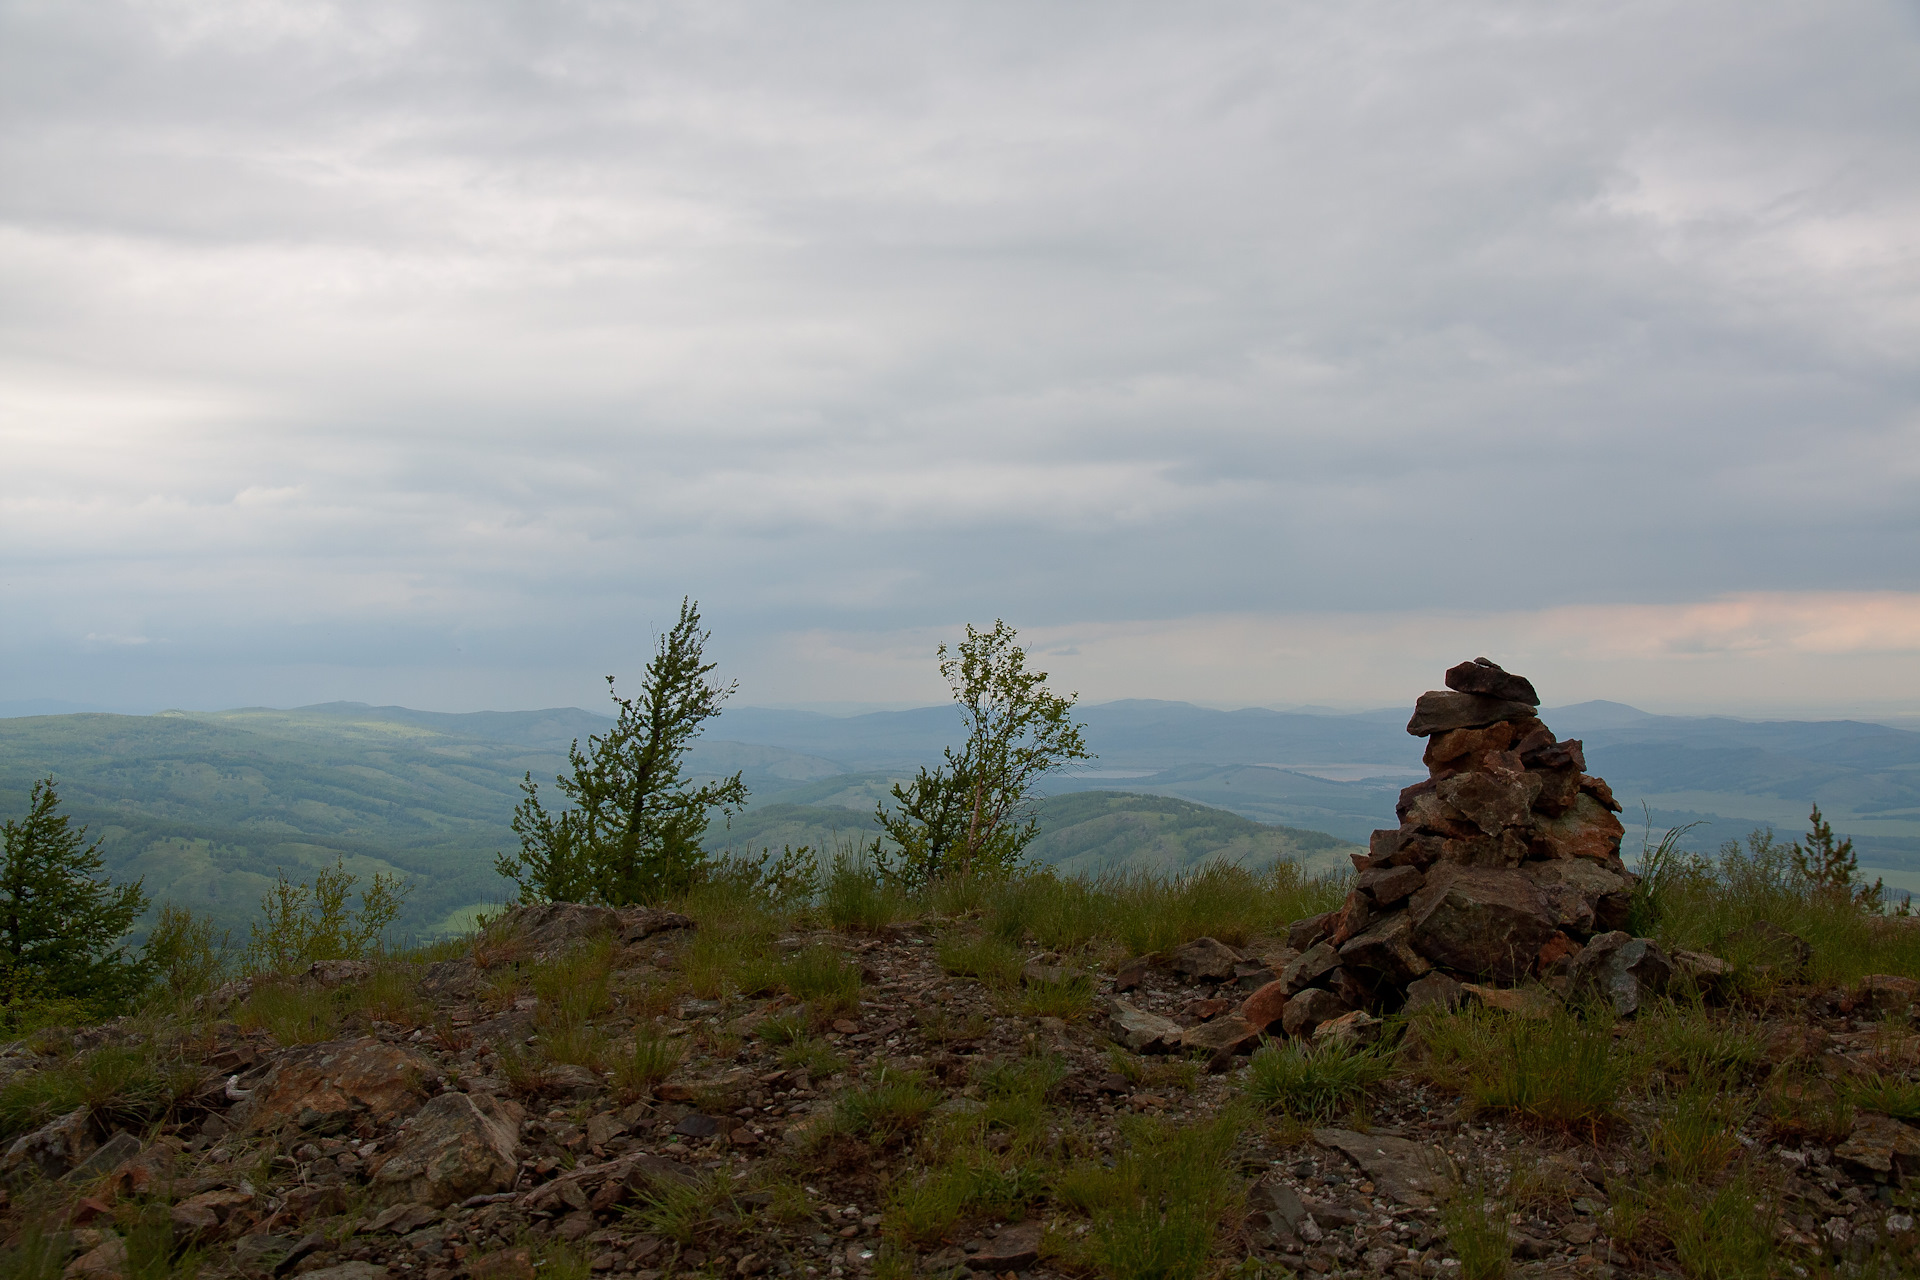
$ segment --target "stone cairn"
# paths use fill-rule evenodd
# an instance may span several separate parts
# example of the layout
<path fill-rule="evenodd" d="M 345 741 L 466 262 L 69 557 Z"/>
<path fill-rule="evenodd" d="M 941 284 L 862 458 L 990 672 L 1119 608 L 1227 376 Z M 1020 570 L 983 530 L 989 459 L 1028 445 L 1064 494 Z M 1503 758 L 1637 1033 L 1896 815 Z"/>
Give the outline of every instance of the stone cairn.
<path fill-rule="evenodd" d="M 1446 671 L 1446 689 L 1421 695 L 1407 732 L 1427 738 L 1428 779 L 1403 790 L 1398 801 L 1399 828 L 1376 831 L 1343 907 L 1292 925 L 1288 945 L 1297 952 L 1279 977 L 1248 1000 L 1242 1016 L 1255 1027 L 1311 1036 L 1322 1024 L 1363 1022 L 1369 1014 L 1436 1004 L 1450 1008 L 1469 997 L 1519 1013 L 1548 997 L 1543 990 L 1514 990 L 1531 981 L 1567 996 L 1593 993 L 1631 1007 L 1641 987 L 1664 984 L 1670 965 L 1651 943 L 1617 932 L 1626 924 L 1634 879 L 1621 861 L 1619 806 L 1605 781 L 1587 774 L 1579 740 L 1558 741 L 1537 715 L 1539 698 L 1530 682 L 1481 657 Z"/>

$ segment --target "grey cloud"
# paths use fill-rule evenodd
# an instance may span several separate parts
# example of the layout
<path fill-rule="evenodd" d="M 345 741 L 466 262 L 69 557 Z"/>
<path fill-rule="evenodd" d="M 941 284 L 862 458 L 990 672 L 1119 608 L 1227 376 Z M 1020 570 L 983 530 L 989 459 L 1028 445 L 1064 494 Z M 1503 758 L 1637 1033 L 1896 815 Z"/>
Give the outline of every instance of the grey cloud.
<path fill-rule="evenodd" d="M 1920 588 L 1916 424 L 1920 51 L 1911 9 L 1889 5 L 1348 6 L 311 4 L 9 5 L 0 30 L 0 438 L 22 477 L 0 501 L 0 593 L 14 669 L 108 672 L 212 692 L 244 660 L 269 701 L 276 668 L 448 670 L 455 649 L 570 673 L 614 661 L 686 590 L 747 645 L 798 627 L 904 629 L 1000 614 L 1039 625 L 1242 611 L 1533 606 L 1817 588 Z M 81 652 L 86 634 L 155 636 L 137 654 Z M 0 695 L 93 697 L 78 685 Z"/>

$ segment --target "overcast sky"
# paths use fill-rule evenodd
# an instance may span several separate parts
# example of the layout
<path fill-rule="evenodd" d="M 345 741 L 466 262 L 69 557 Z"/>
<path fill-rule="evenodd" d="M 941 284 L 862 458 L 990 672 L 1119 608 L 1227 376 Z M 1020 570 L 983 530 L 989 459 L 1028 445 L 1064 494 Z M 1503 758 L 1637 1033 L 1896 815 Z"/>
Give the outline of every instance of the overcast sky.
<path fill-rule="evenodd" d="M 700 3 L 0 2 L 0 697 L 131 707 L 285 705 L 341 698 L 455 710 L 602 703 L 601 674 L 635 673 L 683 593 L 698 597 L 745 703 L 921 703 L 943 696 L 931 650 L 967 622 L 1006 617 L 1081 695 L 1253 704 L 1399 705 L 1477 652 L 1534 675 L 1550 704 L 1605 696 L 1658 710 L 1920 712 L 1920 9 L 1910 3 L 1274 4 Z"/>

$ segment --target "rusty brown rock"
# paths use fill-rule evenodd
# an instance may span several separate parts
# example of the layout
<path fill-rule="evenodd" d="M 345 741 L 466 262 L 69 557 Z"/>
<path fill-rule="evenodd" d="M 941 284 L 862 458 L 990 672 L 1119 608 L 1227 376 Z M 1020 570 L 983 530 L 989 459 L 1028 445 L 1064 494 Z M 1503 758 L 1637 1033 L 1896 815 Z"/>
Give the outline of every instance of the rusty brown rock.
<path fill-rule="evenodd" d="M 510 1186 L 517 1170 L 517 1145 L 522 1113 L 517 1104 L 490 1095 L 449 1092 L 435 1097 L 412 1118 L 399 1145 L 374 1173 L 373 1184 L 377 1197 L 389 1203 L 418 1203 L 439 1207 L 470 1196 L 503 1190 Z"/>
<path fill-rule="evenodd" d="M 1536 856 L 1555 858 L 1587 858 L 1610 863 L 1616 860 L 1624 828 L 1619 821 L 1589 794 L 1581 792 L 1567 812 L 1559 817 L 1536 822 L 1533 828 L 1533 845 Z"/>
<path fill-rule="evenodd" d="M 1507 751 L 1514 743 L 1515 724 L 1504 721 L 1481 728 L 1454 730 L 1431 737 L 1423 755 L 1423 763 L 1430 769 L 1441 768 L 1464 758 Z"/>
<path fill-rule="evenodd" d="M 275 1128 L 288 1122 L 314 1133 L 339 1131 L 363 1115 L 384 1126 L 413 1111 L 425 1100 L 421 1082 L 436 1071 L 431 1060 L 415 1052 L 367 1037 L 297 1046 L 284 1052 L 243 1106 L 246 1110 L 245 1122 L 256 1128 Z"/>
<path fill-rule="evenodd" d="M 1530 774 L 1503 770 L 1467 772 L 1437 782 L 1437 794 L 1447 807 L 1461 814 L 1482 832 L 1490 836 L 1499 836 L 1505 829 L 1529 822 L 1534 802 L 1541 789 L 1540 778 Z"/>
<path fill-rule="evenodd" d="M 1591 796 L 1604 808 L 1613 813 L 1621 812 L 1622 807 L 1613 794 L 1609 785 L 1601 778 L 1582 774 L 1581 779 L 1581 788 L 1584 793 Z"/>
<path fill-rule="evenodd" d="M 1529 970 L 1540 947 L 1556 930 L 1540 891 L 1526 877 L 1483 868 L 1442 864 L 1436 866 L 1410 904 L 1412 946 L 1434 963 L 1467 974 L 1512 981 Z"/>
<path fill-rule="evenodd" d="M 1557 771 L 1537 772 L 1532 775 L 1540 780 L 1540 790 L 1534 801 L 1535 811 L 1549 818 L 1557 817 L 1567 812 L 1575 803 L 1580 793 L 1580 776 L 1576 771 Z"/>
<path fill-rule="evenodd" d="M 1297 952 L 1305 952 L 1330 934 L 1339 913 L 1337 909 L 1292 922 L 1288 929 L 1287 946 Z"/>
<path fill-rule="evenodd" d="M 1228 1015 L 1205 1022 L 1184 1032 L 1180 1044 L 1183 1051 L 1204 1051 L 1212 1055 L 1232 1055 L 1251 1051 L 1265 1032 L 1265 1027 L 1256 1027 L 1238 1015 Z"/>
<path fill-rule="evenodd" d="M 1533 719 L 1535 709 L 1532 704 L 1486 697 L 1470 693 L 1430 691 L 1419 696 L 1413 715 L 1407 726 L 1407 732 L 1414 736 L 1428 736 L 1457 729 L 1483 727 L 1503 721 Z"/>
<path fill-rule="evenodd" d="M 1896 975 L 1874 974 L 1863 979 L 1855 999 L 1855 1007 L 1867 1009 L 1874 1013 L 1905 1015 L 1916 1001 L 1920 1001 L 1920 983 L 1911 978 Z"/>
<path fill-rule="evenodd" d="M 1288 990 L 1286 982 L 1278 979 L 1268 983 L 1247 997 L 1241 1006 L 1239 1015 L 1243 1021 L 1261 1031 L 1265 1031 L 1280 1022 L 1287 1003 L 1293 993 Z"/>
<path fill-rule="evenodd" d="M 1481 695 L 1491 698 L 1523 703 L 1537 708 L 1540 700 L 1531 682 L 1525 677 L 1510 673 L 1484 656 L 1456 665 L 1445 672 L 1444 681 L 1449 689 L 1465 693 Z"/>
<path fill-rule="evenodd" d="M 1409 984 L 1404 1012 L 1411 1013 L 1430 1007 L 1449 1013 L 1459 1007 L 1464 997 L 1463 986 L 1451 977 L 1436 970 Z"/>

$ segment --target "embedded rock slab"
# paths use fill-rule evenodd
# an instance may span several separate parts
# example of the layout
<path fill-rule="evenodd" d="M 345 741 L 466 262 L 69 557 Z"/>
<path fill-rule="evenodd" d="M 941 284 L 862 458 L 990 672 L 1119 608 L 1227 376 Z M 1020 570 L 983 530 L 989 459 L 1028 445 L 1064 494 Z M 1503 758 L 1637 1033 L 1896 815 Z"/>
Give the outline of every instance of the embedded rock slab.
<path fill-rule="evenodd" d="M 1024 1271 L 1037 1264 L 1044 1231 L 1043 1223 L 1036 1221 L 1025 1221 L 1004 1228 L 978 1251 L 966 1258 L 966 1265 L 973 1270 L 987 1271 L 996 1274 Z"/>
<path fill-rule="evenodd" d="M 36 1175 L 52 1179 L 62 1177 L 82 1163 L 95 1147 L 91 1132 L 87 1108 L 83 1106 L 51 1121 L 15 1140 L 0 1159 L 0 1179 L 10 1184 L 18 1184 Z"/>
<path fill-rule="evenodd" d="M 1903 1179 L 1920 1169 L 1920 1132 L 1884 1114 L 1863 1111 L 1857 1114 L 1849 1137 L 1832 1151 L 1837 1161 L 1868 1174 Z"/>
<path fill-rule="evenodd" d="M 384 1126 L 415 1110 L 424 1100 L 423 1080 L 437 1072 L 434 1062 L 418 1053 L 368 1037 L 297 1046 L 285 1052 L 255 1089 L 252 1096 L 235 1109 L 235 1118 L 256 1128 L 274 1128 L 291 1123 L 316 1135 L 344 1131 L 363 1115 Z"/>
<path fill-rule="evenodd" d="M 1185 1030 L 1170 1019 L 1139 1009 L 1125 1001 L 1115 999 L 1110 1002 L 1108 1025 L 1109 1035 L 1115 1042 L 1136 1053 L 1162 1052 L 1179 1047 Z"/>
<path fill-rule="evenodd" d="M 1619 929 L 1626 921 L 1632 892 L 1628 880 L 1597 861 L 1583 857 L 1526 863 L 1521 869 L 1540 891 L 1557 927 L 1583 934 Z"/>
<path fill-rule="evenodd" d="M 1452 1169 L 1445 1155 L 1436 1148 L 1381 1133 L 1365 1134 L 1334 1128 L 1315 1129 L 1314 1138 L 1319 1145 L 1341 1152 L 1368 1174 L 1379 1192 L 1400 1204 L 1414 1208 L 1431 1207 L 1451 1183 Z"/>
<path fill-rule="evenodd" d="M 470 1196 L 506 1190 L 517 1172 L 517 1145 L 522 1113 L 518 1105 L 490 1095 L 447 1092 L 427 1103 L 409 1122 L 399 1145 L 373 1174 L 375 1194 L 387 1203 L 417 1203 L 438 1208 Z"/>

